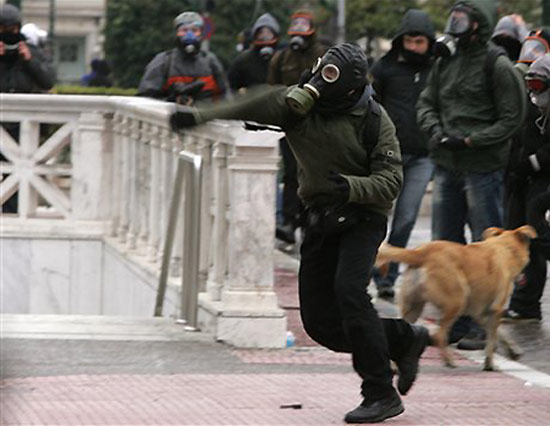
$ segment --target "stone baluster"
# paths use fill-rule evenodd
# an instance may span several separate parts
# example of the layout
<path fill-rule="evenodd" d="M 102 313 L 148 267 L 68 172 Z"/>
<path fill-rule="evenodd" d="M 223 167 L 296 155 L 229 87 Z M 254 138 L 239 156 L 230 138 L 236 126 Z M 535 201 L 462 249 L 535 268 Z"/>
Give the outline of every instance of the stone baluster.
<path fill-rule="evenodd" d="M 133 119 L 130 127 L 128 160 L 130 164 L 129 205 L 130 205 L 129 214 L 129 222 L 127 239 L 126 243 L 128 249 L 135 250 L 136 248 L 137 237 L 139 233 L 140 217 L 140 210 L 142 206 L 139 205 L 139 176 L 140 168 L 139 164 L 140 154 L 140 145 L 139 141 L 140 137 L 139 133 L 141 124 L 139 120 Z"/>
<path fill-rule="evenodd" d="M 149 223 L 150 207 L 149 203 L 151 187 L 151 175 L 150 162 L 151 164 L 150 124 L 143 122 L 142 124 L 139 143 L 140 147 L 140 159 L 139 182 L 138 193 L 139 197 L 138 201 L 140 214 L 139 218 L 140 222 L 137 246 L 140 254 L 146 256 L 147 254 L 147 247 L 149 232 Z"/>
<path fill-rule="evenodd" d="M 169 270 L 172 277 L 179 277 L 182 273 L 182 262 L 183 240 L 183 219 L 185 198 L 183 193 L 178 207 L 177 224 L 176 224 Z M 172 147 L 173 171 L 174 169 L 173 178 L 174 180 L 176 175 L 175 170 L 177 169 L 179 160 L 179 152 L 184 149 L 184 140 L 185 136 L 174 133 L 172 135 Z M 171 191 L 170 194 L 169 206 L 171 207 L 172 203 L 173 191 Z M 182 185 L 182 192 L 184 193 L 186 187 Z"/>
<path fill-rule="evenodd" d="M 129 195 L 131 182 L 130 181 L 131 166 L 130 159 L 130 143 L 129 139 L 131 120 L 128 116 L 124 116 L 120 125 L 120 138 L 119 142 L 120 146 L 121 160 L 120 164 L 121 176 L 120 208 L 118 236 L 121 243 L 126 243 L 129 226 L 129 218 L 130 200 Z"/>
<path fill-rule="evenodd" d="M 156 262 L 158 256 L 161 232 L 160 208 L 161 182 L 161 151 L 160 131 L 159 127 L 153 125 L 150 129 L 150 145 L 151 149 L 150 162 L 150 176 L 149 207 L 149 226 L 148 249 L 148 260 L 152 262 Z"/>
<path fill-rule="evenodd" d="M 209 138 L 203 138 L 197 146 L 197 153 L 202 157 L 202 169 L 201 210 L 201 227 L 199 253 L 199 275 L 200 291 L 205 291 L 210 263 L 209 254 L 210 248 L 209 244 L 212 231 L 212 214 L 211 207 L 213 204 L 214 198 L 212 171 L 212 151 L 213 141 Z"/>
<path fill-rule="evenodd" d="M 160 235 L 159 246 L 161 251 L 163 252 L 166 235 L 170 202 L 172 185 L 172 170 L 173 162 L 171 146 L 171 136 L 170 131 L 166 128 L 160 128 L 160 139 L 161 143 L 160 148 L 160 178 L 160 194 L 159 205 L 158 207 L 160 211 Z M 158 260 L 161 260 L 160 256 Z"/>
<path fill-rule="evenodd" d="M 228 201 L 227 150 L 227 144 L 220 142 L 214 143 L 212 154 L 212 182 L 213 182 L 211 214 L 213 224 L 212 227 L 210 249 L 210 261 L 211 265 L 208 278 L 206 285 L 206 290 L 213 301 L 219 301 L 221 297 L 221 292 L 227 271 L 227 234 L 228 230 L 227 223 Z"/>

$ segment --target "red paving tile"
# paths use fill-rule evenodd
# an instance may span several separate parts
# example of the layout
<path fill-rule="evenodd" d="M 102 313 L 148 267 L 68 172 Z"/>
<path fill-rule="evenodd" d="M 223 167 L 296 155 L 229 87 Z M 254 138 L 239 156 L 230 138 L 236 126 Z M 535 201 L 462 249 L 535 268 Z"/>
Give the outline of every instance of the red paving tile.
<path fill-rule="evenodd" d="M 154 375 L 148 376 L 126 375 L 68 376 L 8 379 L 2 385 L 1 425 L 284 425 L 318 425 L 341 424 L 342 415 L 359 401 L 358 395 L 359 379 L 355 374 L 298 374 Z M 410 395 L 404 398 L 406 413 L 384 424 L 405 425 L 521 425 L 538 426 L 547 425 L 549 420 L 550 390 L 524 386 L 523 382 L 502 374 L 467 371 L 456 369 L 449 373 L 442 372 L 422 374 Z M 281 405 L 302 404 L 302 409 L 281 409 Z"/>

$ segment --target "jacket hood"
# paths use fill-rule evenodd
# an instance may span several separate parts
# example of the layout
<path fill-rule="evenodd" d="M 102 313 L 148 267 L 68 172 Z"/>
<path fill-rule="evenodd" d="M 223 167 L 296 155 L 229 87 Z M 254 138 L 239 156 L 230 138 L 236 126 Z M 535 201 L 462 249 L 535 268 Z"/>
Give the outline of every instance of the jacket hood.
<path fill-rule="evenodd" d="M 528 34 L 528 31 L 525 25 L 517 22 L 513 16 L 508 15 L 501 18 L 498 22 L 496 26 L 492 35 L 492 38 L 497 37 L 502 35 L 510 37 L 520 42 L 522 42 Z"/>
<path fill-rule="evenodd" d="M 397 48 L 401 47 L 400 41 L 405 34 L 414 33 L 419 33 L 428 37 L 431 44 L 435 37 L 435 30 L 432 22 L 428 14 L 418 9 L 409 9 L 403 17 L 399 28 L 392 42 L 392 46 Z"/>
<path fill-rule="evenodd" d="M 528 74 L 534 74 L 550 79 L 550 54 L 548 53 L 543 56 L 539 58 L 529 67 Z"/>
<path fill-rule="evenodd" d="M 435 39 L 435 30 L 432 22 L 428 14 L 423 11 L 416 9 L 409 9 L 405 14 L 402 19 L 400 26 L 394 39 L 409 33 L 421 33 L 431 39 Z"/>
<path fill-rule="evenodd" d="M 462 4 L 472 8 L 474 13 L 474 18 L 479 24 L 478 32 L 481 43 L 485 43 L 490 40 L 495 25 L 495 21 L 497 13 L 495 1 L 491 0 L 457 0 L 454 5 L 455 6 Z"/>
<path fill-rule="evenodd" d="M 278 36 L 280 33 L 280 27 L 276 19 L 269 13 L 265 13 L 258 18 L 254 24 L 252 31 L 252 37 L 258 29 L 265 26 L 269 28 Z"/>

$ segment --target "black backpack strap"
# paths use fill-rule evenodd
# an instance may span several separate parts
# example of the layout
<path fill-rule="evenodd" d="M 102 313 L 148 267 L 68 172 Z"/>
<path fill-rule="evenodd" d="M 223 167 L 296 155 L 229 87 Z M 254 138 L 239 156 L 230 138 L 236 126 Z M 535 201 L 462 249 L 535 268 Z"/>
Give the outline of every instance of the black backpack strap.
<path fill-rule="evenodd" d="M 363 147 L 367 153 L 367 169 L 370 174 L 370 157 L 378 141 L 381 119 L 381 108 L 379 103 L 371 97 L 368 100 L 367 110 L 364 122 L 362 136 L 362 143 Z"/>

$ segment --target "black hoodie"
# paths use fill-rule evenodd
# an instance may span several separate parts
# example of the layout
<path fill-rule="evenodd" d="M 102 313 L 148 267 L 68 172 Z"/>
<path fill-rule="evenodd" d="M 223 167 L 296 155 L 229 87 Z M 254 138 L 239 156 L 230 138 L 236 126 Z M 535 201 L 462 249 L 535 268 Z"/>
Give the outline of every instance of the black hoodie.
<path fill-rule="evenodd" d="M 428 155 L 427 142 L 427 137 L 420 129 L 416 120 L 416 103 L 420 94 L 424 88 L 432 65 L 432 59 L 422 64 L 414 64 L 405 61 L 401 55 L 403 35 L 408 34 L 416 34 L 425 35 L 430 41 L 430 52 L 435 36 L 434 27 L 427 14 L 419 10 L 411 9 L 404 16 L 399 29 L 392 42 L 392 49 L 374 65 L 371 72 L 376 96 L 385 108 L 396 126 L 397 134 L 403 154 Z"/>

